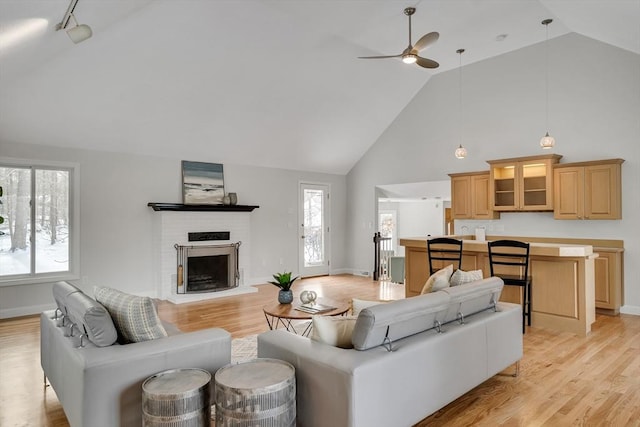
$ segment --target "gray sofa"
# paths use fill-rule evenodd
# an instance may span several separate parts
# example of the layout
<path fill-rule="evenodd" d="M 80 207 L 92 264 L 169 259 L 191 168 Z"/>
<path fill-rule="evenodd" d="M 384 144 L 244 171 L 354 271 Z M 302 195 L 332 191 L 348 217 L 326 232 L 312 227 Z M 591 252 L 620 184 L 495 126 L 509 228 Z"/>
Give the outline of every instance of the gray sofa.
<path fill-rule="evenodd" d="M 281 359 L 292 363 L 296 368 L 298 425 L 304 427 L 322 426 L 361 427 L 411 426 L 519 360 L 522 356 L 521 309 L 519 305 L 497 302 L 503 286 L 502 279 L 493 277 L 416 297 L 373 306 L 361 311 L 352 334 L 353 349 L 338 348 L 280 330 L 268 331 L 258 336 L 258 356 Z"/>
<path fill-rule="evenodd" d="M 220 367 L 230 363 L 231 349 L 231 336 L 226 330 L 214 328 L 184 334 L 171 325 L 163 323 L 169 336 L 152 340 L 122 345 L 116 343 L 104 346 L 106 333 L 86 333 L 85 328 L 91 326 L 96 330 L 96 317 L 104 322 L 104 312 L 96 309 L 95 305 L 85 310 L 81 320 L 77 320 L 71 337 L 71 308 L 79 301 L 88 301 L 86 296 L 80 290 L 64 294 L 65 303 L 60 301 L 60 295 L 56 296 L 59 309 L 41 313 L 41 364 L 45 377 L 55 391 L 71 427 L 142 426 L 141 384 L 148 377 L 164 370 L 182 368 L 204 368 L 213 375 Z M 57 289 L 71 289 L 62 281 L 63 286 Z M 87 338 L 92 338 L 100 347 Z M 84 340 L 80 348 L 80 339 Z"/>

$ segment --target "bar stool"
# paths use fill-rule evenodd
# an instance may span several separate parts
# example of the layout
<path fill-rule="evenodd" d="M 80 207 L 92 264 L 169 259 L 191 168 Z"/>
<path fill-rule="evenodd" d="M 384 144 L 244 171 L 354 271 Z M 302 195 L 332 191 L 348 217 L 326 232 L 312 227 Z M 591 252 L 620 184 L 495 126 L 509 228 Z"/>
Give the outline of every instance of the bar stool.
<path fill-rule="evenodd" d="M 451 262 L 452 263 L 457 262 L 457 268 L 454 264 L 454 269 L 461 269 L 462 251 L 462 240 L 450 238 L 435 238 L 427 240 L 427 244 L 429 263 L 429 269 L 431 275 Z M 443 261 L 443 264 L 434 266 L 434 261 Z"/>
<path fill-rule="evenodd" d="M 522 303 L 523 307 L 522 313 L 523 317 L 522 329 L 525 334 L 525 318 L 528 326 L 531 326 L 531 278 L 528 274 L 530 244 L 523 242 L 512 240 L 497 240 L 488 242 L 488 251 L 491 276 L 495 276 L 500 277 L 506 285 L 523 287 Z M 517 274 L 496 273 L 493 266 L 507 266 L 510 272 L 516 270 Z"/>

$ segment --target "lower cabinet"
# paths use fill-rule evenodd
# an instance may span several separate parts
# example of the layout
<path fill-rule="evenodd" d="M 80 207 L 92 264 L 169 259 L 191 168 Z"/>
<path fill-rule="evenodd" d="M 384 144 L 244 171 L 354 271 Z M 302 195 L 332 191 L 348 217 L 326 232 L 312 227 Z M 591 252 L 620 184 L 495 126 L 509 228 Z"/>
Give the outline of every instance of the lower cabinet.
<path fill-rule="evenodd" d="M 596 308 L 607 314 L 618 314 L 620 309 L 622 298 L 622 285 L 623 263 L 622 250 L 617 249 L 594 247 L 594 251 L 600 255 L 595 260 L 595 296 Z"/>

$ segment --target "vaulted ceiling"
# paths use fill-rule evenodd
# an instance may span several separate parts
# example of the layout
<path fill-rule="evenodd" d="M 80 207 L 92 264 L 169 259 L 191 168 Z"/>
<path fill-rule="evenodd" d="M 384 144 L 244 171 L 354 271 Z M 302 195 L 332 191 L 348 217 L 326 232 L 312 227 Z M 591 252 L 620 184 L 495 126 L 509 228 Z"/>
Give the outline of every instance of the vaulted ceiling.
<path fill-rule="evenodd" d="M 70 3 L 66 0 L 0 0 L 0 141 L 15 143 L 28 143 L 165 156 L 180 159 L 254 165 L 343 174 L 348 172 L 432 75 L 459 67 L 458 48 L 465 48 L 464 65 L 545 41 L 544 18 L 554 18 L 548 32 L 551 39 L 572 31 L 640 54 L 640 0 L 423 0 L 418 2 L 363 0 L 80 0 L 74 13 L 79 22 L 93 27 L 93 37 L 75 46 L 62 31 L 54 30 Z M 430 31 L 440 32 L 440 40 L 422 53 L 441 64 L 438 69 L 428 70 L 396 60 L 360 60 L 357 56 L 399 54 L 407 45 L 407 20 L 402 10 L 408 5 L 418 8 L 413 20 L 413 40 Z M 500 33 L 508 36 L 502 41 L 495 40 Z"/>

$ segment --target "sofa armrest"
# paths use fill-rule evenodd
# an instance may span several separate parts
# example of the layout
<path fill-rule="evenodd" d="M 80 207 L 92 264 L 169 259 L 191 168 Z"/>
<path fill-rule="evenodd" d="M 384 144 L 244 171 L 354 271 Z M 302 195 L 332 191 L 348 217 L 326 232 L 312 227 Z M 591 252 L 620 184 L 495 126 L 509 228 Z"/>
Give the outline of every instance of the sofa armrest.
<path fill-rule="evenodd" d="M 85 426 L 96 420 L 101 420 L 101 426 L 142 425 L 141 404 L 142 382 L 153 374 L 170 369 L 189 368 L 202 368 L 213 374 L 221 367 L 231 362 L 231 336 L 226 330 L 215 328 L 180 334 L 145 342 L 99 348 L 91 346 L 76 349 L 74 341 L 64 335 L 64 329 L 56 326 L 54 321 L 44 313 L 41 317 L 43 368 L 62 404 L 71 426 Z"/>
<path fill-rule="evenodd" d="M 297 399 L 297 419 L 300 426 L 329 425 L 342 426 L 355 425 L 352 395 L 356 394 L 353 388 L 357 386 L 355 379 L 356 370 L 380 357 L 380 353 L 387 353 L 382 347 L 361 351 L 339 348 L 324 344 L 281 330 L 273 330 L 260 334 L 257 339 L 258 357 L 274 358 L 287 361 L 296 367 Z"/>

